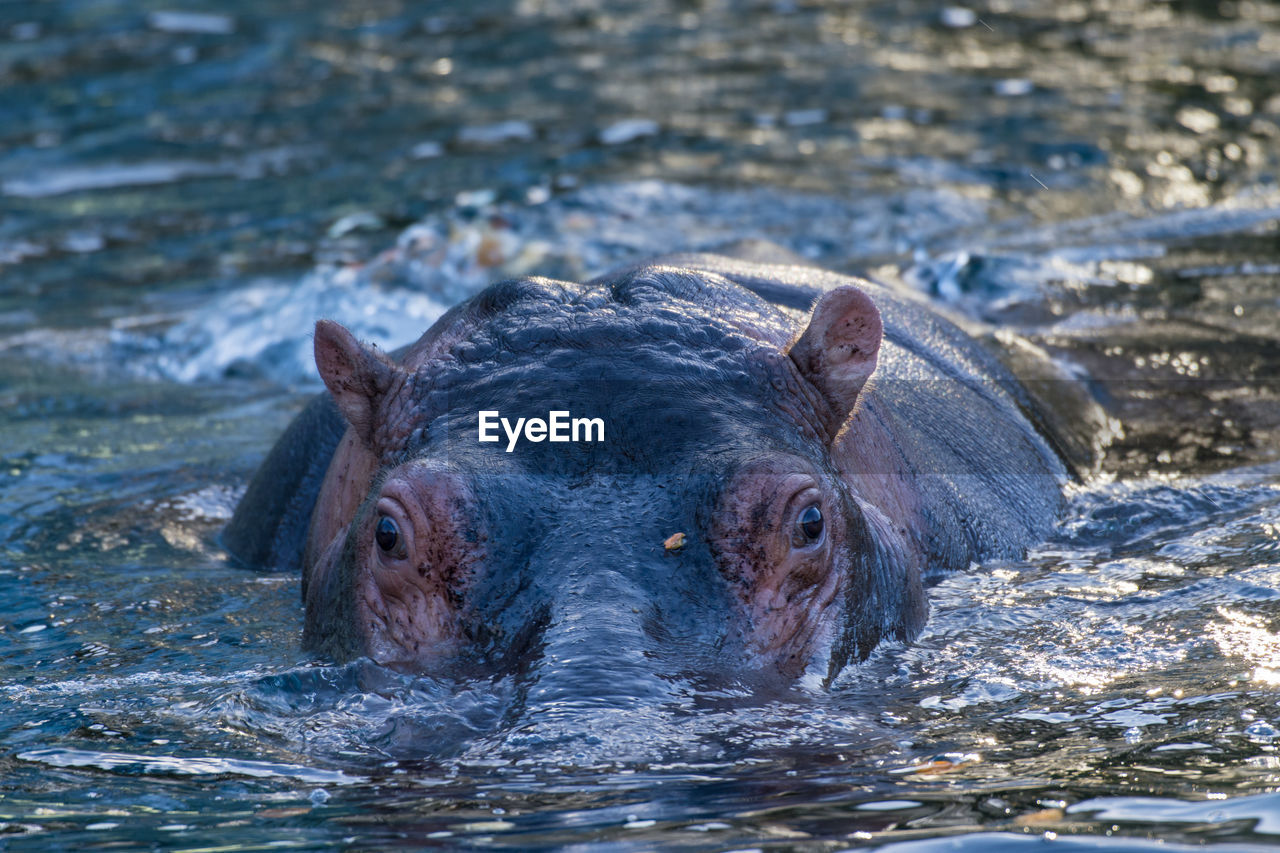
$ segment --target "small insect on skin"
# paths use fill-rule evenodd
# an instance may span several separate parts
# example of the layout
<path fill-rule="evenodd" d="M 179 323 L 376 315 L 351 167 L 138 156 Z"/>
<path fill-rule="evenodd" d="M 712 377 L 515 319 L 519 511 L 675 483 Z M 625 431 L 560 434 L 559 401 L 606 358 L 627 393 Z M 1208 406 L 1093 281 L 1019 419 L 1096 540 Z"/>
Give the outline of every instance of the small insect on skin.
<path fill-rule="evenodd" d="M 669 552 L 675 552 L 680 550 L 685 545 L 686 537 L 683 532 L 678 532 L 664 540 L 663 545 L 664 549 Z"/>

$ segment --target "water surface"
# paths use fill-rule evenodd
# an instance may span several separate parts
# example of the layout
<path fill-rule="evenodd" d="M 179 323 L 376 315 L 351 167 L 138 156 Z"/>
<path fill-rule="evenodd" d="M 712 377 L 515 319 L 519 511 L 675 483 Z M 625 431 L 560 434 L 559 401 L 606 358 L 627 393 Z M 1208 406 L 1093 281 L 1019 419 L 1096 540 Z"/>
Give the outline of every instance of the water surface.
<path fill-rule="evenodd" d="M 131 845 L 175 849 L 327 848 L 884 849 L 1107 849 L 1256 848 L 1280 841 L 1280 625 L 1280 408 L 1275 380 L 1280 362 L 1277 7 L 1262 3 L 992 3 L 977 7 L 835 2 L 585 4 L 572 2 L 221 4 L 211 7 L 62 0 L 0 9 L 0 581 L 5 596 L 0 633 L 0 847 L 47 850 Z M 769 239 L 816 261 L 922 292 L 961 318 L 1022 335 L 1086 378 L 1122 428 L 1096 477 L 1076 488 L 1059 533 L 1016 562 L 979 566 L 934 588 L 930 625 L 913 646 L 887 645 L 828 690 L 677 689 L 660 703 L 540 703 L 516 677 L 468 683 L 408 676 L 361 662 L 336 667 L 302 652 L 298 579 L 230 567 L 215 538 L 259 458 L 317 384 L 307 354 L 313 319 L 332 316 L 388 348 L 413 339 L 445 308 L 496 278 L 525 273 L 578 277 L 670 248 L 702 248 L 742 236 Z"/>

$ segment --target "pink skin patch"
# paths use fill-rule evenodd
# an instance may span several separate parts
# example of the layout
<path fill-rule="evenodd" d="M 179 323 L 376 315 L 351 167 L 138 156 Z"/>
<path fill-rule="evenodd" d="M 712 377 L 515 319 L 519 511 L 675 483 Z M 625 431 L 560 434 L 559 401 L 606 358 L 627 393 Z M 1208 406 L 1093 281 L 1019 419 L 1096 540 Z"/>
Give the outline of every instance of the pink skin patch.
<path fill-rule="evenodd" d="M 724 494 L 711 525 L 710 544 L 722 574 L 729 583 L 741 608 L 744 640 L 749 649 L 790 677 L 798 676 L 810 662 L 815 641 L 837 617 L 837 602 L 843 568 L 836 564 L 843 559 L 845 522 L 826 487 L 798 460 L 764 460 L 737 474 Z M 820 513 L 821 525 L 814 524 L 813 507 Z M 815 526 L 821 531 L 813 537 Z"/>
<path fill-rule="evenodd" d="M 413 462 L 391 473 L 381 489 L 375 505 L 356 533 L 356 620 L 370 656 L 379 663 L 421 664 L 455 653 L 462 636 L 462 614 L 466 590 L 486 555 L 474 532 L 474 497 L 458 475 Z"/>

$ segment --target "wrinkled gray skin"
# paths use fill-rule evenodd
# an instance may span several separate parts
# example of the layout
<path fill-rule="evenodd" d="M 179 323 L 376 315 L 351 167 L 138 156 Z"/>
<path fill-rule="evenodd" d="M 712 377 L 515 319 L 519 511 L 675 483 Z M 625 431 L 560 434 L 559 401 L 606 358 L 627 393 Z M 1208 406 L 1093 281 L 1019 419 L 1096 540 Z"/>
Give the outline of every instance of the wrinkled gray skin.
<path fill-rule="evenodd" d="M 992 558 L 1013 557 L 1048 533 L 1060 511 L 1069 470 L 1042 410 L 1005 367 L 976 341 L 922 304 L 875 284 L 797 264 L 765 264 L 711 254 L 667 257 L 581 284 L 530 278 L 499 283 L 448 313 L 396 360 L 360 344 L 340 325 L 321 321 L 316 330 L 316 360 L 329 391 L 301 413 L 263 465 L 224 535 L 228 550 L 251 566 L 302 570 L 306 645 L 340 660 L 361 655 L 421 672 L 469 674 L 543 667 L 547 694 L 663 692 L 664 679 L 694 677 L 717 683 L 831 677 L 887 639 L 911 640 L 927 618 L 924 585 L 941 573 Z M 478 443 L 477 411 L 498 409 L 504 417 L 545 417 L 553 408 L 605 420 L 603 443 Z M 663 547 L 675 533 L 684 533 L 683 548 Z"/>

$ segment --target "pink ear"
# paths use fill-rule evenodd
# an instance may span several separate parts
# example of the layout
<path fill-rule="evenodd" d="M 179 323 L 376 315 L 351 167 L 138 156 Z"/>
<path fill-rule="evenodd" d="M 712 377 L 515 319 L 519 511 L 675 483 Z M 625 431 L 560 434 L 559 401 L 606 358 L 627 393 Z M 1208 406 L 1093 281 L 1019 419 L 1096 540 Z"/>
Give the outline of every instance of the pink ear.
<path fill-rule="evenodd" d="M 876 367 L 883 331 L 880 313 L 869 296 L 857 287 L 844 286 L 825 293 L 814 306 L 808 326 L 790 349 L 790 356 L 802 374 L 821 392 L 831 407 L 836 422 L 828 425 L 833 436 L 856 405 L 860 392 Z"/>
<path fill-rule="evenodd" d="M 364 346 L 343 326 L 333 321 L 321 320 L 316 323 L 314 342 L 315 361 L 320 374 L 338 407 L 361 440 L 368 448 L 377 452 L 374 439 L 377 431 L 380 403 L 393 384 L 398 367 L 385 356 Z"/>

